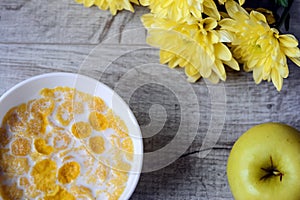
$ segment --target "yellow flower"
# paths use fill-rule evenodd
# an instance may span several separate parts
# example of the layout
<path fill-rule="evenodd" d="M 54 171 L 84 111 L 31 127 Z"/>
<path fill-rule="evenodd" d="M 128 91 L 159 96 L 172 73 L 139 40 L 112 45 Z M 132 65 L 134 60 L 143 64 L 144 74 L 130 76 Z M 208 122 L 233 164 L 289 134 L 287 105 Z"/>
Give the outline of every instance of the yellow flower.
<path fill-rule="evenodd" d="M 228 13 L 231 18 L 224 19 L 219 23 L 222 29 L 233 32 L 235 36 L 232 45 L 232 51 L 233 55 L 239 62 L 243 64 L 245 71 L 253 71 L 253 77 L 257 85 L 263 80 L 272 81 L 278 91 L 282 89 L 283 78 L 287 78 L 289 73 L 286 56 L 288 57 L 296 64 L 300 67 L 300 51 L 298 47 L 298 41 L 294 36 L 289 34 L 281 35 L 279 33 L 275 28 L 270 28 L 264 15 L 256 11 L 251 11 L 250 14 L 239 5 L 231 0 L 227 0 L 225 6 Z"/>
<path fill-rule="evenodd" d="M 218 0 L 219 3 L 223 5 L 227 0 Z M 240 5 L 243 5 L 245 2 L 245 0 L 238 0 Z"/>
<path fill-rule="evenodd" d="M 116 15 L 117 11 L 125 9 L 130 11 L 133 12 L 134 12 L 134 10 L 131 4 L 131 2 L 139 5 L 139 4 L 138 0 L 74 0 L 78 3 L 82 4 L 86 7 L 90 7 L 94 5 L 97 6 L 98 6 L 99 9 L 104 10 L 110 9 L 110 12 L 113 14 L 111 15 Z"/>
<path fill-rule="evenodd" d="M 203 13 L 209 16 L 219 20 L 220 19 L 220 15 L 214 2 L 214 0 L 140 0 L 141 5 L 145 6 L 149 6 L 151 10 L 151 13 L 155 14 L 156 16 L 160 18 L 164 18 L 165 17 L 179 22 L 190 21 L 192 16 L 201 19 Z"/>
<path fill-rule="evenodd" d="M 171 68 L 178 66 L 185 67 L 185 71 L 189 81 L 194 82 L 201 77 L 208 78 L 212 83 L 217 83 L 220 79 L 224 81 L 226 78 L 226 74 L 224 64 L 225 64 L 236 70 L 239 70 L 239 66 L 229 50 L 222 42 L 230 42 L 231 35 L 227 31 L 215 30 L 218 25 L 216 19 L 209 17 L 198 20 L 191 24 L 184 22 L 180 23 L 174 20 L 156 17 L 154 14 L 147 14 L 142 17 L 142 21 L 144 25 L 148 30 L 147 42 L 156 47 L 160 48 L 160 63 L 168 63 Z"/>

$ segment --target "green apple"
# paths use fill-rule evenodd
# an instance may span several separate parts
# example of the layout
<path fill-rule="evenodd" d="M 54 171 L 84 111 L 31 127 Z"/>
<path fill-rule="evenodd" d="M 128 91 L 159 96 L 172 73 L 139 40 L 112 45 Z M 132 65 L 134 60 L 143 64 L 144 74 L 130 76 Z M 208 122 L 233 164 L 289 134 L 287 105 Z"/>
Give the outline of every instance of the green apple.
<path fill-rule="evenodd" d="M 230 188 L 233 195 L 236 200 L 300 200 L 300 132 L 290 126 L 278 123 L 265 123 L 253 127 L 246 132 L 237 140 L 232 149 L 229 156 L 227 166 L 227 175 Z"/>

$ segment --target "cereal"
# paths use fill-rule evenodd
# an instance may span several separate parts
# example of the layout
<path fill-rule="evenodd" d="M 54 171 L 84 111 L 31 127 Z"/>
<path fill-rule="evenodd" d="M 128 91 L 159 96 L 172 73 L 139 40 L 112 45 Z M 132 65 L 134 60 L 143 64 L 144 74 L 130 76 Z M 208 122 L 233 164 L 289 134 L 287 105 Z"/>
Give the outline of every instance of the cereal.
<path fill-rule="evenodd" d="M 113 198 L 118 199 L 118 198 L 123 192 L 125 188 L 126 187 L 118 187 L 118 189 L 117 187 L 113 193 Z"/>
<path fill-rule="evenodd" d="M 128 137 L 124 139 L 123 140 L 121 143 L 121 148 L 124 152 L 126 154 L 126 158 L 131 161 L 133 160 L 133 153 L 134 149 L 132 139 L 129 137 Z"/>
<path fill-rule="evenodd" d="M 10 109 L 3 118 L 0 130 L 0 167 L 1 171 L 0 198 L 5 199 L 67 200 L 84 199 L 119 199 L 125 189 L 128 178 L 128 172 L 131 168 L 134 149 L 132 141 L 129 136 L 127 127 L 123 120 L 108 107 L 103 99 L 66 87 L 45 88 L 40 91 L 41 97 L 19 105 Z M 119 168 L 122 172 L 114 170 Z"/>
<path fill-rule="evenodd" d="M 12 154 L 16 156 L 25 156 L 29 154 L 31 150 L 31 145 L 29 140 L 24 138 L 18 138 L 14 140 L 11 145 Z"/>
<path fill-rule="evenodd" d="M 107 170 L 105 166 L 101 163 L 99 163 L 96 169 L 96 173 L 94 174 L 98 177 L 96 178 L 99 179 L 103 182 L 104 182 L 107 176 Z"/>
<path fill-rule="evenodd" d="M 56 192 L 57 192 L 56 179 L 56 174 L 57 166 L 55 161 L 49 159 L 45 159 L 35 164 L 37 165 L 35 165 L 33 168 L 31 174 L 34 179 L 34 183 L 36 184 L 37 189 L 42 191 L 46 193 L 47 194 L 52 194 Z"/>
<path fill-rule="evenodd" d="M 37 138 L 36 140 L 35 138 L 34 144 L 35 148 L 37 151 L 38 152 L 42 154 L 49 155 L 54 151 L 52 150 L 54 150 L 52 146 L 47 145 L 46 141 L 45 140 L 41 138 Z"/>
<path fill-rule="evenodd" d="M 30 184 L 28 179 L 25 177 L 20 177 L 19 181 L 19 185 L 25 188 L 28 187 L 29 187 Z"/>
<path fill-rule="evenodd" d="M 82 102 L 74 102 L 73 107 L 74 114 L 80 114 L 84 113 L 84 106 Z"/>
<path fill-rule="evenodd" d="M 9 186 L 7 185 L 2 185 L 0 189 L 1 190 L 0 192 L 3 199 L 4 200 L 21 200 L 23 196 L 23 190 L 18 189 L 16 184 L 14 184 Z"/>
<path fill-rule="evenodd" d="M 72 107 L 70 102 L 66 102 L 64 103 L 58 107 L 58 112 L 57 110 L 56 118 L 60 124 L 64 126 L 68 126 L 71 121 L 72 121 L 74 116 L 73 115 Z"/>
<path fill-rule="evenodd" d="M 0 147 L 4 147 L 9 143 L 10 137 L 7 130 L 4 128 L 0 128 L 0 139 L 1 137 L 0 143 Z"/>
<path fill-rule="evenodd" d="M 76 162 L 71 162 L 64 164 L 59 170 L 58 176 L 58 180 L 63 184 L 69 183 L 77 178 L 77 177 L 80 173 L 80 165 Z"/>
<path fill-rule="evenodd" d="M 46 130 L 47 122 L 46 118 L 41 114 L 40 113 L 36 113 L 36 115 L 31 119 L 29 121 L 27 125 L 27 131 L 26 129 L 27 134 L 32 135 L 30 136 L 34 136 L 43 135 L 44 134 Z"/>
<path fill-rule="evenodd" d="M 98 136 L 93 136 L 95 137 L 91 137 L 89 140 L 89 146 L 92 151 L 93 152 L 97 154 L 100 154 L 104 152 L 105 148 L 104 144 L 105 142 L 103 138 L 104 137 Z"/>
<path fill-rule="evenodd" d="M 108 126 L 116 131 L 117 134 L 121 137 L 128 137 L 128 129 L 126 125 L 122 119 L 114 114 L 112 110 L 108 110 L 107 114 L 107 118 L 109 122 L 109 124 Z"/>
<path fill-rule="evenodd" d="M 31 102 L 31 114 L 35 115 L 35 114 L 39 113 L 43 115 L 44 116 L 48 116 L 53 111 L 54 107 L 54 100 L 50 98 L 40 98 L 42 99 L 38 99 Z"/>
<path fill-rule="evenodd" d="M 60 187 L 59 188 L 57 193 L 53 195 L 49 195 L 45 196 L 44 200 L 75 200 L 75 197 L 67 191 L 64 189 Z"/>
<path fill-rule="evenodd" d="M 122 162 L 119 160 L 118 160 L 115 165 L 115 169 L 122 171 L 129 171 L 131 167 L 131 165 L 130 164 L 122 161 Z"/>
<path fill-rule="evenodd" d="M 90 113 L 89 117 L 89 121 L 94 130 L 99 131 L 105 130 L 107 128 L 108 124 L 106 117 L 102 114 L 98 112 L 94 111 Z"/>
<path fill-rule="evenodd" d="M 124 151 L 131 153 L 133 153 L 133 143 L 131 138 L 128 137 L 126 138 L 121 142 L 121 146 Z"/>
<path fill-rule="evenodd" d="M 80 139 L 89 137 L 90 136 L 92 132 L 92 128 L 89 123 L 85 122 L 80 121 L 82 122 L 77 122 L 72 125 L 72 129 L 71 129 L 73 134 L 75 137 Z"/>
<path fill-rule="evenodd" d="M 6 121 L 7 125 L 9 125 L 11 133 L 12 132 L 19 132 L 24 131 L 25 127 L 25 126 L 24 122 L 20 119 L 17 112 L 14 111 L 16 110 L 11 110 L 11 112 L 9 111 L 7 115 L 3 118 L 5 118 L 5 121 L 2 121 L 5 123 Z"/>
<path fill-rule="evenodd" d="M 96 199 L 94 198 L 93 197 L 92 191 L 88 188 L 83 186 L 73 186 L 70 191 L 71 191 L 72 194 L 76 194 L 77 196 L 77 198 L 88 199 Z"/>
<path fill-rule="evenodd" d="M 29 170 L 29 166 L 28 159 L 26 158 L 21 158 L 13 156 L 8 154 L 4 154 L 3 156 L 2 154 L 2 158 L 0 161 L 0 165 L 3 171 L 9 174 L 14 174 L 21 175 L 27 173 Z"/>
<path fill-rule="evenodd" d="M 47 88 L 45 88 L 41 90 L 40 93 L 42 96 L 52 98 L 50 99 L 55 99 L 55 95 L 54 90 Z"/>
<path fill-rule="evenodd" d="M 54 145 L 54 148 L 60 150 L 67 149 L 71 142 L 71 139 L 68 133 L 67 132 L 59 131 L 54 131 L 53 135 L 55 134 L 53 141 Z"/>
<path fill-rule="evenodd" d="M 105 112 L 107 109 L 107 107 L 104 101 L 104 100 L 99 97 L 93 97 L 91 101 L 90 101 L 88 105 L 89 105 L 89 109 L 94 111 L 101 112 Z"/>

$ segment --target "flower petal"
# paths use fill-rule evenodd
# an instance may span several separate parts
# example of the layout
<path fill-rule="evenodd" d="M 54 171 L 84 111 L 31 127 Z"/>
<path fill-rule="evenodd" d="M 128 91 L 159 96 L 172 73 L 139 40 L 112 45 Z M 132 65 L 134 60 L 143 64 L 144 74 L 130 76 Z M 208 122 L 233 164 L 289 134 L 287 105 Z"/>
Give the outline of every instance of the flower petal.
<path fill-rule="evenodd" d="M 249 16 L 248 12 L 237 3 L 235 1 L 231 0 L 227 0 L 225 4 L 225 9 L 226 7 L 227 12 L 231 18 L 237 19 L 236 16 L 236 14 L 240 13 L 241 14 L 245 17 L 242 18 L 248 18 Z"/>
<path fill-rule="evenodd" d="M 239 0 L 239 4 L 242 5 L 245 3 L 245 0 Z"/>
<path fill-rule="evenodd" d="M 256 67 L 258 68 L 254 68 L 253 71 L 253 78 L 256 84 L 259 84 L 262 80 L 262 68 L 260 67 Z"/>
<path fill-rule="evenodd" d="M 282 88 L 283 80 L 283 79 L 280 75 L 276 69 L 273 69 L 271 73 L 271 78 L 274 85 L 279 92 Z"/>
<path fill-rule="evenodd" d="M 230 51 L 227 46 L 222 43 L 218 43 L 214 45 L 215 55 L 218 58 L 225 61 L 230 61 L 232 59 L 232 55 Z"/>
<path fill-rule="evenodd" d="M 287 47 L 296 47 L 298 46 L 298 42 L 296 38 L 294 38 L 296 37 L 290 34 L 286 34 L 284 35 L 280 35 L 279 38 L 280 45 Z"/>
<path fill-rule="evenodd" d="M 129 1 L 137 5 L 141 5 L 140 4 L 139 0 L 131 0 Z"/>
<path fill-rule="evenodd" d="M 196 82 L 199 78 L 200 80 L 201 76 L 199 72 L 189 65 L 190 66 L 185 67 L 185 72 L 188 77 L 188 81 L 191 82 Z"/>
<path fill-rule="evenodd" d="M 187 78 L 187 81 L 193 83 L 200 79 L 201 77 L 200 73 L 199 75 L 198 73 L 197 75 L 190 77 Z"/>
<path fill-rule="evenodd" d="M 219 34 L 220 42 L 232 42 L 234 39 L 234 37 L 232 33 L 226 30 L 219 30 L 218 32 Z"/>
<path fill-rule="evenodd" d="M 139 3 L 143 6 L 149 6 L 150 5 L 150 1 L 152 0 L 139 0 Z"/>
<path fill-rule="evenodd" d="M 234 20 L 229 18 L 224 18 L 226 19 L 222 19 L 219 23 L 219 24 L 221 27 L 221 28 L 232 32 L 236 32 L 237 31 L 235 27 L 235 22 Z"/>
<path fill-rule="evenodd" d="M 216 6 L 215 2 L 212 0 L 204 0 L 203 3 L 203 11 L 205 14 L 218 20 L 220 20 L 220 15 Z"/>
<path fill-rule="evenodd" d="M 270 76 L 272 68 L 273 67 L 275 70 L 278 66 L 272 66 L 272 63 L 274 65 L 274 63 L 273 63 L 271 58 L 266 58 L 266 62 L 264 63 L 263 68 L 262 75 L 264 80 L 268 79 L 269 75 Z"/>
<path fill-rule="evenodd" d="M 226 80 L 226 74 L 225 69 L 223 64 L 220 60 L 216 60 L 215 63 L 213 70 L 223 82 L 224 81 Z"/>
<path fill-rule="evenodd" d="M 212 72 L 210 76 L 207 78 L 211 83 L 216 84 L 219 82 L 219 78 L 217 74 L 214 72 Z"/>
<path fill-rule="evenodd" d="M 286 47 L 281 47 L 281 50 L 289 57 L 300 57 L 300 52 L 299 48 L 295 47 L 290 47 L 292 48 Z"/>
<path fill-rule="evenodd" d="M 295 63 L 296 65 L 300 67 L 300 57 L 289 57 L 291 61 Z"/>
<path fill-rule="evenodd" d="M 202 65 L 200 68 L 200 72 L 199 70 L 201 76 L 205 78 L 207 78 L 211 75 L 212 71 L 212 70 L 211 66 Z"/>
<path fill-rule="evenodd" d="M 229 61 L 223 61 L 224 64 L 237 71 L 241 70 L 240 69 L 238 62 L 232 57 L 233 58 Z"/>
<path fill-rule="evenodd" d="M 281 77 L 286 78 L 288 77 L 289 73 L 288 65 L 286 64 L 278 68 L 279 72 L 281 76 Z"/>
<path fill-rule="evenodd" d="M 193 77 L 195 75 L 199 74 L 199 70 L 195 68 L 195 67 L 191 65 L 187 65 L 185 68 L 185 71 L 186 75 L 190 76 L 188 77 Z"/>
<path fill-rule="evenodd" d="M 75 0 L 76 2 L 82 4 L 86 7 L 90 7 L 95 4 L 93 3 L 96 1 L 92 0 Z"/>
<path fill-rule="evenodd" d="M 211 30 L 217 27 L 218 23 L 217 23 L 216 19 L 215 19 L 211 17 L 208 17 L 203 20 L 203 24 L 205 28 L 205 30 Z"/>
<path fill-rule="evenodd" d="M 257 22 L 258 21 L 261 21 L 265 23 L 267 23 L 266 19 L 264 15 L 258 12 L 253 10 L 252 12 L 251 10 L 250 17 L 251 18 L 255 18 Z"/>

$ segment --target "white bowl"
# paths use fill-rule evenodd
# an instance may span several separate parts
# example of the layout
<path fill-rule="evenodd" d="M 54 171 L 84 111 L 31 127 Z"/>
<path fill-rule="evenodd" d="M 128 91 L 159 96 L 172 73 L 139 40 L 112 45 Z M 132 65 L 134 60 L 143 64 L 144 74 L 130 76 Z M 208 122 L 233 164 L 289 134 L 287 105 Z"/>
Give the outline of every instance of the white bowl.
<path fill-rule="evenodd" d="M 50 73 L 37 76 L 28 79 L 18 84 L 7 91 L 0 97 L 0 122 L 2 122 L 4 116 L 10 108 L 33 99 L 39 96 L 39 91 L 44 88 L 51 88 L 59 86 L 65 86 L 75 88 L 80 91 L 97 96 L 101 97 L 106 103 L 127 125 L 131 137 L 134 145 L 134 154 L 133 167 L 129 175 L 126 187 L 120 198 L 121 200 L 130 198 L 135 189 L 139 179 L 142 167 L 143 157 L 143 147 L 141 131 L 134 115 L 126 103 L 110 88 L 97 80 L 82 75 L 69 73 L 62 73 Z"/>

